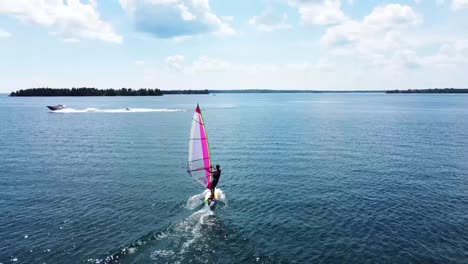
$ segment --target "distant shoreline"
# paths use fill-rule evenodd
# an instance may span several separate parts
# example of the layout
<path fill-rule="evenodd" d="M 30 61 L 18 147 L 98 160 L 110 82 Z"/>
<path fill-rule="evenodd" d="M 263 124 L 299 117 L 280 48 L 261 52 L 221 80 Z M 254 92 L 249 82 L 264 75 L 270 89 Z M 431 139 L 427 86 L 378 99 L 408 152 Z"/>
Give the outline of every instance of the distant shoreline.
<path fill-rule="evenodd" d="M 383 90 L 280 90 L 260 89 L 243 89 L 239 90 L 209 90 L 210 93 L 384 93 L 387 91 Z"/>
<path fill-rule="evenodd" d="M 391 90 L 385 92 L 388 94 L 408 94 L 421 93 L 440 94 L 453 94 L 468 93 L 468 89 L 462 88 L 433 88 L 431 89 L 418 89 L 412 90 L 414 89 L 402 90 Z"/>
<path fill-rule="evenodd" d="M 17 97 L 72 97 L 95 96 L 154 96 L 173 95 L 196 94 L 220 94 L 224 93 L 243 94 L 266 93 L 270 94 L 283 93 L 295 94 L 300 93 L 338 93 L 347 94 L 351 93 L 388 94 L 464 94 L 468 93 L 468 89 L 464 88 L 442 88 L 420 89 L 396 90 L 284 90 L 262 89 L 250 89 L 228 90 L 170 90 L 148 89 L 143 88 L 136 90 L 130 88 L 114 89 L 106 89 L 84 88 L 34 88 L 16 91 L 9 94 L 7 93 L 0 93 L 1 94 Z"/>
<path fill-rule="evenodd" d="M 253 89 L 231 90 L 209 90 L 210 93 L 375 93 L 384 93 L 388 94 L 403 93 L 407 94 L 408 93 L 443 93 L 447 94 L 468 93 L 468 89 L 462 88 L 435 88 L 431 89 L 419 89 L 397 90 L 279 90 L 257 89 Z"/>
<path fill-rule="evenodd" d="M 127 88 L 115 89 L 111 88 L 107 89 L 100 89 L 84 87 L 79 88 L 37 88 L 23 89 L 16 91 L 10 93 L 9 96 L 16 97 L 72 97 L 95 96 L 160 96 L 172 94 L 209 94 L 208 90 L 175 90 L 163 91 L 159 89 L 153 89 L 143 88 L 137 89 Z"/>

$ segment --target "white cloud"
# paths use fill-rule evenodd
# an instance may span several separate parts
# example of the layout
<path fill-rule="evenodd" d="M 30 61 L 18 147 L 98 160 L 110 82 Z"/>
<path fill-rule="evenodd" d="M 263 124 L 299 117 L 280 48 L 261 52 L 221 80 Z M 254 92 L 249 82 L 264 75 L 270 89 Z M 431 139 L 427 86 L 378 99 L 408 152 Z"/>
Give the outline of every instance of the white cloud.
<path fill-rule="evenodd" d="M 69 43 L 76 43 L 80 42 L 80 40 L 75 38 L 64 38 L 63 41 Z"/>
<path fill-rule="evenodd" d="M 341 9 L 341 0 L 289 0 L 289 3 L 298 8 L 298 11 L 300 15 L 302 22 L 307 25 L 335 25 L 347 20 L 348 18 Z"/>
<path fill-rule="evenodd" d="M 451 8 L 455 11 L 459 11 L 464 9 L 468 9 L 468 0 L 436 0 L 436 4 L 440 6 L 441 6 L 448 2 L 449 3 L 451 4 Z"/>
<path fill-rule="evenodd" d="M 468 0 L 452 0 L 452 7 L 455 11 L 456 10 L 468 9 Z"/>
<path fill-rule="evenodd" d="M 229 62 L 222 60 L 203 55 L 198 58 L 198 59 L 194 61 L 190 69 L 190 71 L 194 73 L 207 72 L 218 72 L 227 70 L 232 66 Z"/>
<path fill-rule="evenodd" d="M 178 37 L 174 37 L 170 39 L 176 43 L 181 43 L 186 41 L 192 38 L 192 36 L 176 36 Z"/>
<path fill-rule="evenodd" d="M 231 35 L 236 34 L 234 30 L 229 24 L 229 18 L 222 18 L 213 13 L 209 5 L 209 0 L 119 0 L 122 7 L 131 17 L 135 24 L 136 28 L 140 31 L 152 34 L 159 38 L 170 38 L 194 35 L 211 32 L 223 35 Z"/>
<path fill-rule="evenodd" d="M 294 63 L 288 63 L 284 65 L 285 67 L 286 68 L 295 71 L 308 71 L 313 69 L 314 67 L 314 65 L 312 63 L 308 62 L 298 62 Z"/>
<path fill-rule="evenodd" d="M 137 60 L 133 63 L 135 63 L 135 65 L 144 65 L 145 63 L 145 61 L 143 60 Z"/>
<path fill-rule="evenodd" d="M 275 30 L 291 28 L 291 25 L 290 25 L 286 22 L 288 18 L 286 14 L 278 15 L 269 10 L 262 12 L 259 16 L 255 16 L 250 19 L 249 20 L 249 24 L 255 27 L 257 30 L 270 32 Z"/>
<path fill-rule="evenodd" d="M 0 38 L 7 38 L 11 36 L 12 35 L 8 32 L 1 29 L 0 30 Z"/>
<path fill-rule="evenodd" d="M 456 41 L 455 42 L 453 46 L 457 52 L 464 52 L 468 51 L 468 39 L 461 39 Z"/>
<path fill-rule="evenodd" d="M 235 16 L 221 16 L 221 19 L 226 22 L 233 22 L 235 18 L 233 17 Z"/>
<path fill-rule="evenodd" d="M 402 50 L 398 50 L 396 51 L 391 59 L 391 61 L 390 65 L 395 66 L 399 68 L 418 68 L 422 66 L 422 63 L 419 57 L 419 56 L 416 55 L 414 51 L 406 49 Z"/>
<path fill-rule="evenodd" d="M 457 65 L 468 62 L 468 39 L 460 39 L 462 40 L 457 40 L 449 43 L 443 44 L 440 48 L 437 54 L 430 56 L 425 57 L 421 59 L 423 64 L 428 67 L 432 66 L 442 68 L 457 68 Z"/>
<path fill-rule="evenodd" d="M 37 24 L 41 26 L 53 28 L 61 36 L 66 39 L 77 38 L 99 39 L 105 41 L 118 43 L 122 43 L 122 37 L 114 32 L 112 25 L 102 20 L 97 11 L 95 1 L 89 1 L 86 5 L 79 0 L 70 0 L 66 1 L 58 0 L 15 0 L 13 1 L 0 1 L 0 13 L 9 14 L 25 22 Z"/>
<path fill-rule="evenodd" d="M 189 61 L 182 55 L 175 55 L 167 58 L 165 66 L 154 66 L 143 69 L 143 82 L 152 84 L 165 89 L 239 89 L 243 88 L 286 89 L 338 89 L 336 74 L 330 72 L 333 66 L 327 59 L 320 59 L 316 62 L 305 61 L 292 61 L 288 63 L 240 63 L 204 55 Z M 168 63 L 172 65 L 175 61 L 178 68 L 177 71 L 167 65 Z"/>
<path fill-rule="evenodd" d="M 173 71 L 177 71 L 182 72 L 188 74 L 196 74 L 194 75 L 208 73 L 219 72 L 227 70 L 231 68 L 231 63 L 224 60 L 211 57 L 210 56 L 202 55 L 197 58 L 190 63 L 187 63 L 183 55 L 178 54 L 176 55 L 170 56 L 166 58 L 165 62 L 168 68 Z"/>
<path fill-rule="evenodd" d="M 224 72 L 233 72 L 245 75 L 268 74 L 277 73 L 283 71 L 302 73 L 313 71 L 329 71 L 333 66 L 327 58 L 321 58 L 317 63 L 313 63 L 304 61 L 300 62 L 282 63 L 235 63 L 225 60 L 211 57 L 206 55 L 202 55 L 190 62 L 186 62 L 184 55 L 174 55 L 166 58 L 165 62 L 169 69 L 184 73 L 190 75 L 208 74 Z"/>
<path fill-rule="evenodd" d="M 385 6 L 379 6 L 374 9 L 373 12 L 364 18 L 363 23 L 368 26 L 375 27 L 381 30 L 400 28 L 404 28 L 412 26 L 418 25 L 422 22 L 422 18 L 420 14 L 415 13 L 411 7 L 409 6 L 397 4 L 389 4 Z"/>
<path fill-rule="evenodd" d="M 327 30 L 324 36 L 322 36 L 321 41 L 322 45 L 329 47 L 346 45 L 351 44 L 358 41 L 361 36 L 365 34 L 365 27 L 359 22 L 353 21 L 349 21 L 343 24 L 327 29 Z"/>
<path fill-rule="evenodd" d="M 468 63 L 468 40 L 457 39 L 458 37 L 445 34 L 428 35 L 418 31 L 423 21 L 423 17 L 408 6 L 396 4 L 375 7 L 372 12 L 361 20 L 349 20 L 335 26 L 329 27 L 321 39 L 321 45 L 326 48 L 333 60 L 340 61 L 340 64 L 357 67 L 369 71 L 376 71 L 387 72 L 380 77 L 392 79 L 392 76 L 403 76 L 415 84 L 419 82 L 411 76 L 417 76 L 424 73 L 437 72 L 442 69 L 447 69 L 447 73 L 461 69 Z M 421 49 L 425 47 L 434 47 L 434 45 L 441 45 L 439 51 L 432 55 L 420 54 Z M 418 83 L 431 83 L 422 81 Z"/>
<path fill-rule="evenodd" d="M 166 64 L 170 69 L 178 71 L 182 71 L 184 69 L 184 65 L 183 65 L 185 58 L 183 55 L 174 55 L 166 58 Z"/>
<path fill-rule="evenodd" d="M 408 30 L 422 24 L 422 16 L 413 11 L 411 7 L 397 4 L 390 4 L 383 6 L 378 6 L 368 15 L 363 18 L 362 21 L 348 20 L 338 25 L 328 28 L 326 32 L 321 39 L 321 44 L 330 49 L 336 54 L 350 56 L 358 56 L 366 60 L 371 64 L 381 66 L 387 61 L 392 61 L 401 66 L 407 66 L 413 68 L 419 63 L 409 63 L 415 57 L 411 51 L 413 44 L 408 41 L 404 33 Z"/>
<path fill-rule="evenodd" d="M 172 67 L 155 68 L 145 71 L 145 81 L 167 89 L 231 89 L 248 88 L 337 90 L 348 89 L 391 89 L 396 87 L 400 89 L 419 88 L 448 85 L 457 86 L 460 82 L 447 82 L 447 77 L 453 72 L 459 74 L 460 65 L 468 64 L 468 40 L 460 40 L 446 43 L 435 56 L 420 56 L 413 50 L 403 45 L 389 53 L 368 53 L 373 56 L 371 62 L 376 63 L 370 68 L 353 60 L 339 60 L 335 57 L 323 56 L 314 61 L 294 61 L 286 63 L 238 63 L 204 55 L 197 58 L 192 61 L 187 61 L 183 55 L 176 55 L 166 58 L 166 65 L 172 65 Z M 435 73 L 446 74 L 443 76 L 435 75 L 433 79 L 423 79 L 429 74 Z M 388 38 L 397 39 L 402 36 L 392 32 Z M 338 73 L 340 78 L 336 78 Z"/>

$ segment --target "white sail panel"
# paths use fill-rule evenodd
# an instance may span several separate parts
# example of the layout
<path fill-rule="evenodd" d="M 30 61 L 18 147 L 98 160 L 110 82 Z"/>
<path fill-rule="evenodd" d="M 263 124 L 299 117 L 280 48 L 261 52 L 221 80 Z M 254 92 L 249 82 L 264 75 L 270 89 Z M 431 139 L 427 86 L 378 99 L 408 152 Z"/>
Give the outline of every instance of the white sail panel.
<path fill-rule="evenodd" d="M 190 132 L 189 144 L 188 165 L 188 172 L 191 177 L 196 181 L 205 187 L 210 188 L 212 179 L 210 171 L 211 162 L 208 141 L 202 115 L 198 104 L 192 119 L 192 124 Z"/>

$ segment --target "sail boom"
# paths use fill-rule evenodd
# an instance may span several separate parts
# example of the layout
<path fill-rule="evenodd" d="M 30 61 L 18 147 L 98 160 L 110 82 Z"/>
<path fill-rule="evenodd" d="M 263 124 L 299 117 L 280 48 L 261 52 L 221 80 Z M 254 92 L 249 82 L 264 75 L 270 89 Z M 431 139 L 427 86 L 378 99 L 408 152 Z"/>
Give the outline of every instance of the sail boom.
<path fill-rule="evenodd" d="M 204 158 L 195 160 L 188 161 L 190 162 L 201 161 L 207 159 L 209 159 L 209 157 Z"/>

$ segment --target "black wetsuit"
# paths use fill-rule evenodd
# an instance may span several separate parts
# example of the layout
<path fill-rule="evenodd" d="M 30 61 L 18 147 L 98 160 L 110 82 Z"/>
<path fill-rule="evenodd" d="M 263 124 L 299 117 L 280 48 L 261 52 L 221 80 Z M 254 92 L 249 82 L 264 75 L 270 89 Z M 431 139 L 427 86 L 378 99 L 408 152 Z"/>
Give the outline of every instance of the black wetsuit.
<path fill-rule="evenodd" d="M 213 189 L 217 186 L 221 173 L 221 170 L 216 170 L 213 174 L 213 180 L 211 186 L 212 190 Z"/>

